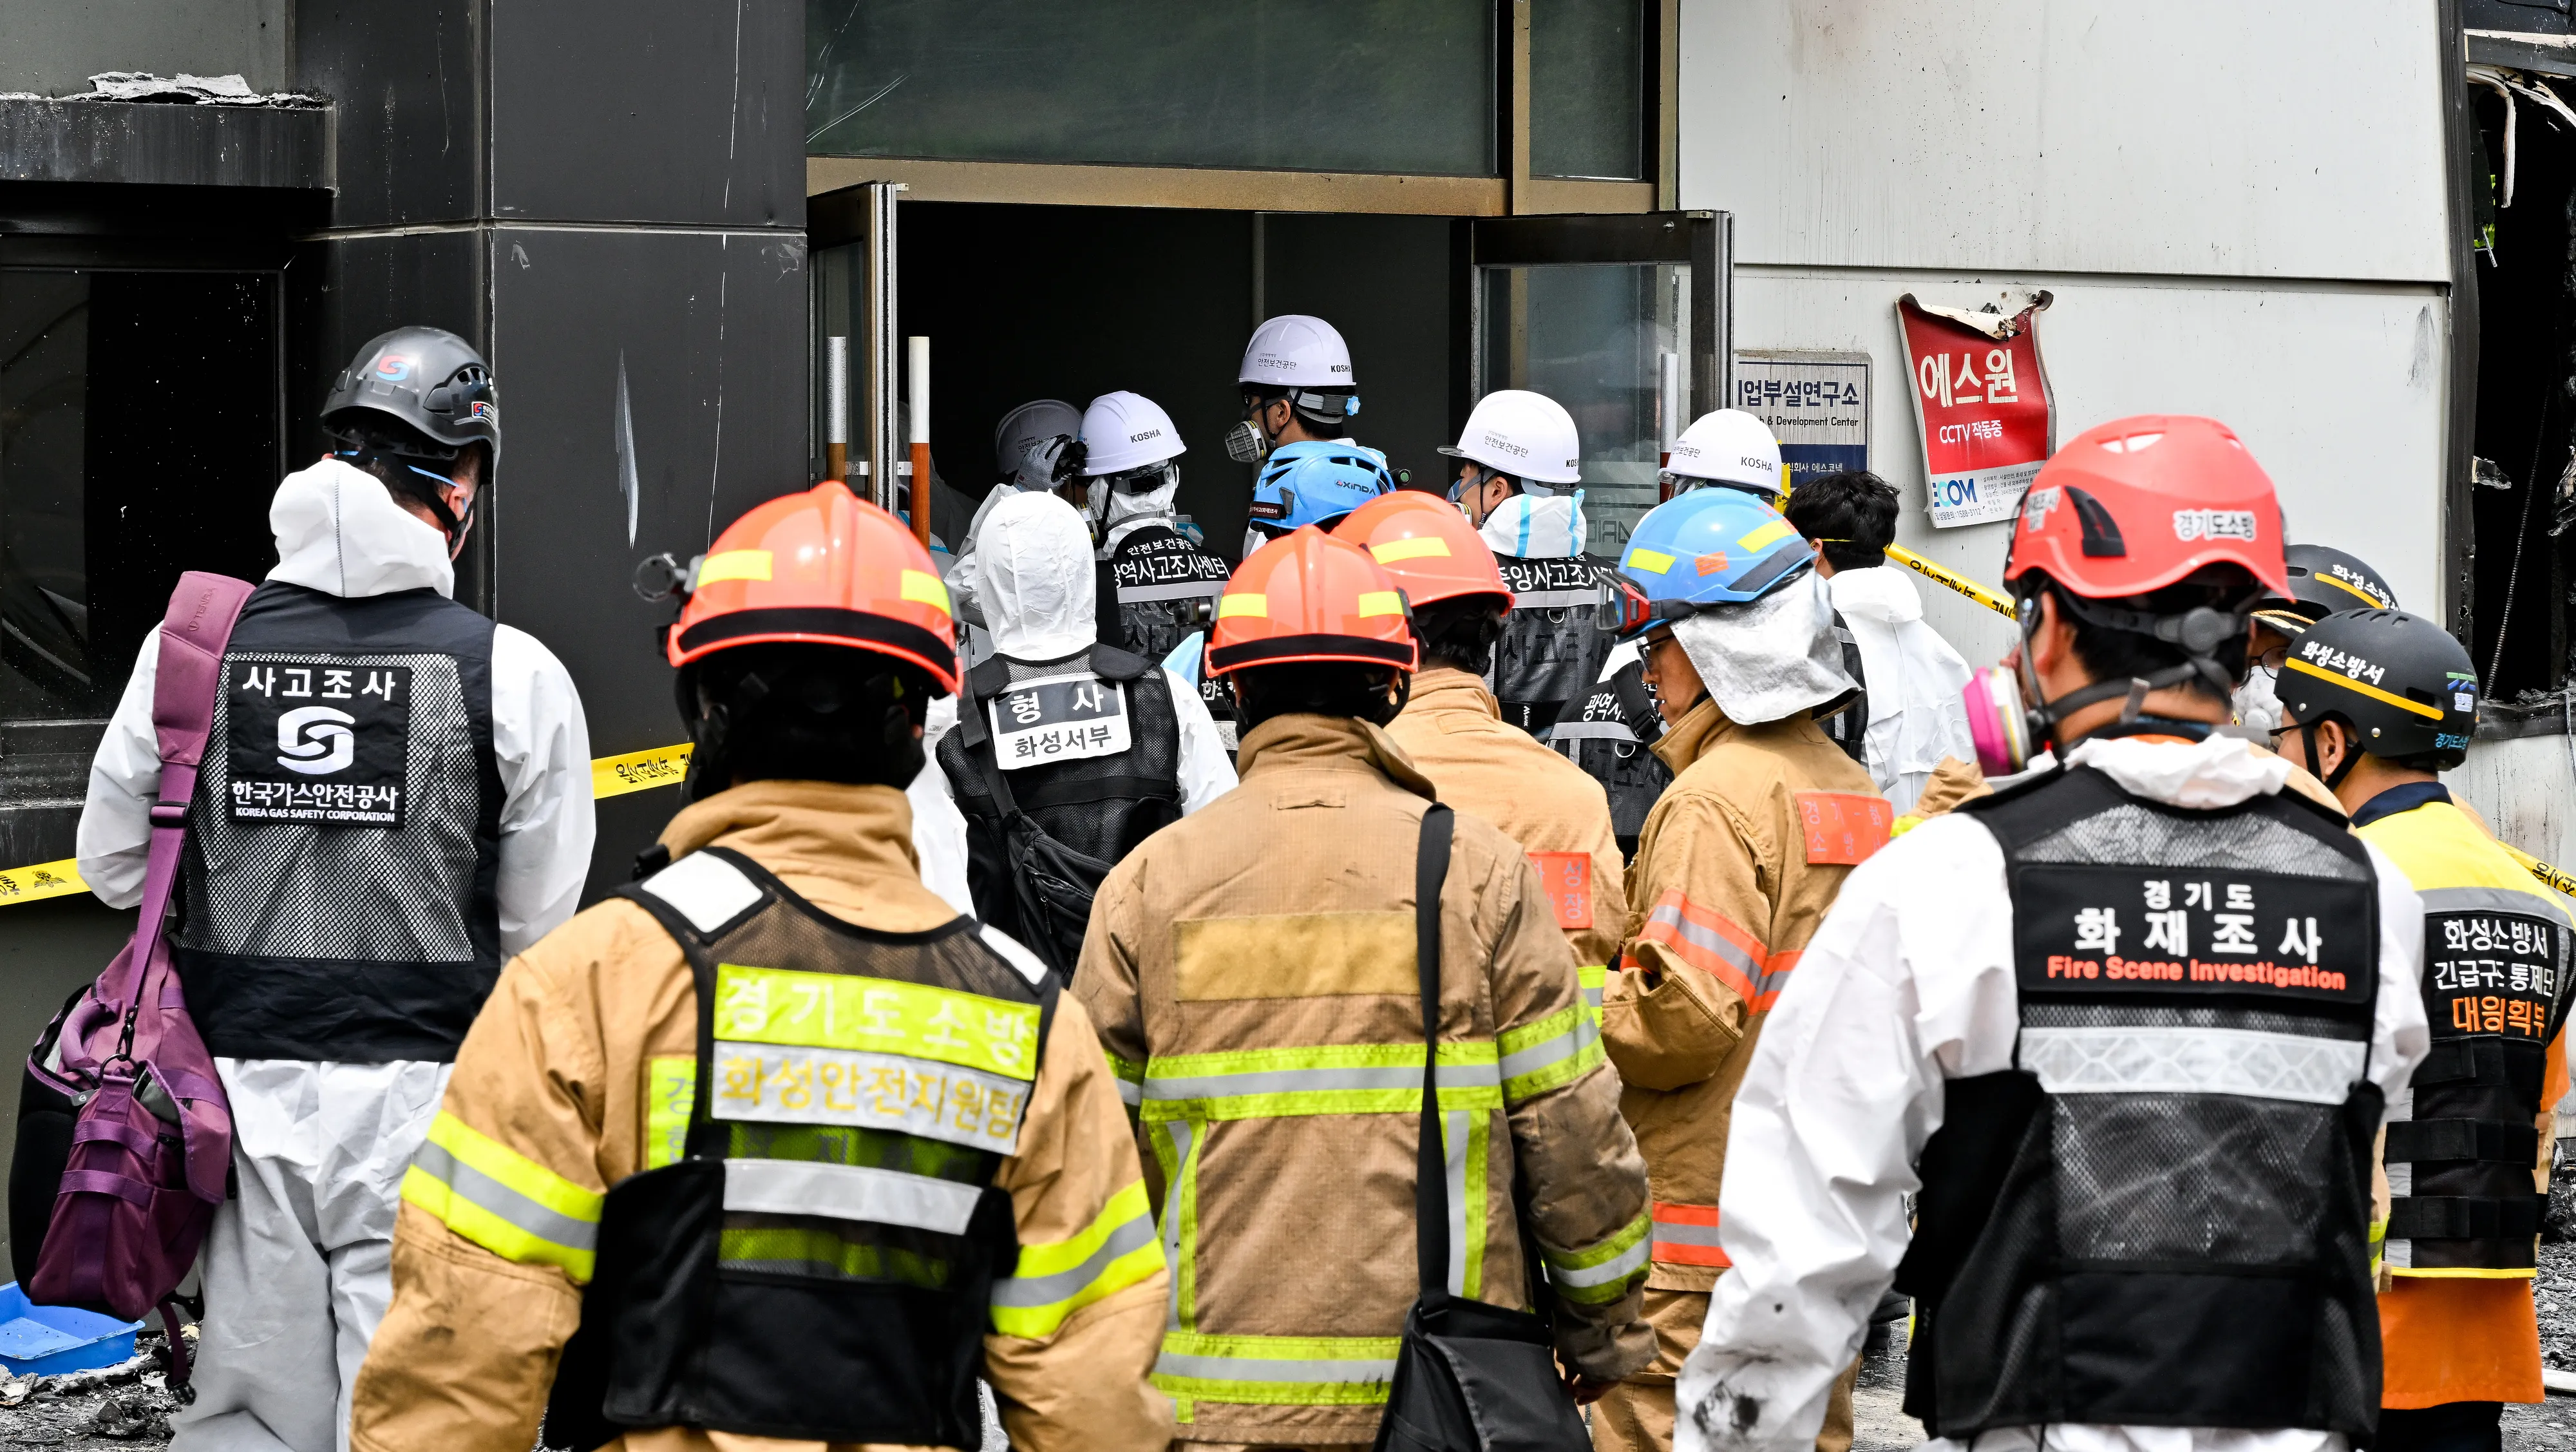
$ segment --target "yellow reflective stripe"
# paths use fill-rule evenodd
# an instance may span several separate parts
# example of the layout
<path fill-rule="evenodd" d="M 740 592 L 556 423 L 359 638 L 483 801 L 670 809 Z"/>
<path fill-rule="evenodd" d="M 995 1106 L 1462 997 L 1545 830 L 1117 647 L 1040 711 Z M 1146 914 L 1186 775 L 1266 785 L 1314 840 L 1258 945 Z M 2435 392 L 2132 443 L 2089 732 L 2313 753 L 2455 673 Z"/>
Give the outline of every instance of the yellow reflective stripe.
<path fill-rule="evenodd" d="M 1368 591 L 1358 595 L 1356 613 L 1359 617 L 1400 616 L 1404 614 L 1404 603 L 1400 593 L 1393 591 Z"/>
<path fill-rule="evenodd" d="M 1605 1060 L 1597 1021 L 1587 1005 L 1578 1003 L 1527 1026 L 1506 1030 L 1500 1038 L 1503 1098 L 1514 1104 L 1574 1081 Z"/>
<path fill-rule="evenodd" d="M 2502 1269 L 2464 1268 L 2390 1268 L 2389 1274 L 2396 1277 L 2438 1279 L 2533 1279 L 2536 1271 L 2532 1268 Z"/>
<path fill-rule="evenodd" d="M 2430 719 L 2438 724 L 2445 718 L 2441 708 L 2420 703 L 2335 671 L 2324 669 L 2296 657 L 2291 657 L 2285 663 L 2290 668 Z"/>
<path fill-rule="evenodd" d="M 1129 1060 L 1103 1050 L 1113 1072 L 1120 1098 L 1131 1112 L 1140 1107 L 1145 1064 Z"/>
<path fill-rule="evenodd" d="M 706 556 L 701 564 L 693 589 L 724 581 L 770 581 L 773 577 L 773 555 L 769 550 L 748 549 L 720 552 Z"/>
<path fill-rule="evenodd" d="M 1317 1046 L 1158 1057 L 1149 1062 L 1142 1088 L 1141 1118 L 1152 1123 L 1176 1120 L 1234 1120 L 1308 1115 L 1418 1112 L 1421 1099 L 1422 1049 L 1418 1044 Z M 1491 1041 L 1439 1044 L 1435 1076 L 1442 1110 L 1490 1109 L 1503 1106 L 1498 1051 Z"/>
<path fill-rule="evenodd" d="M 1651 1217 L 1650 1209 L 1611 1236 L 1584 1250 L 1562 1254 L 1540 1247 L 1551 1285 L 1566 1299 L 1585 1304 L 1605 1304 L 1619 1299 L 1644 1278 L 1649 1268 Z"/>
<path fill-rule="evenodd" d="M 1674 557 L 1668 553 L 1645 548 L 1632 548 L 1624 562 L 1625 566 L 1661 573 L 1668 573 L 1674 562 Z"/>
<path fill-rule="evenodd" d="M 1760 549 L 1793 533 L 1793 528 L 1784 520 L 1776 519 L 1741 536 L 1737 542 L 1739 548 L 1750 550 Z"/>
<path fill-rule="evenodd" d="M 1167 1395 L 1219 1402 L 1260 1405 L 1372 1405 L 1385 1402 L 1400 1344 L 1399 1337 L 1354 1337 L 1226 1336 L 1167 1330 L 1152 1379 Z"/>
<path fill-rule="evenodd" d="M 1218 619 L 1242 617 L 1268 618 L 1266 594 L 1230 591 L 1221 597 L 1218 610 Z"/>
<path fill-rule="evenodd" d="M 453 1115 L 442 1110 L 401 1183 L 402 1198 L 422 1208 L 464 1238 L 516 1263 L 557 1265 L 578 1283 L 591 1277 L 603 1195 L 580 1186 L 472 1129 Z"/>
<path fill-rule="evenodd" d="M 643 1168 L 649 1170 L 675 1163 L 685 1157 L 687 1127 L 694 1106 L 696 1069 L 695 1055 L 652 1057 L 646 1066 Z"/>
<path fill-rule="evenodd" d="M 715 1033 L 722 1039 L 780 1045 L 897 1053 L 991 1072 L 1033 1083 L 1039 1007 L 931 986 L 863 976 L 727 964 L 718 965 Z"/>
<path fill-rule="evenodd" d="M 908 602 L 931 604 L 944 614 L 953 614 L 948 589 L 938 577 L 923 571 L 906 569 L 901 572 L 900 585 L 900 598 Z"/>
<path fill-rule="evenodd" d="M 1004 1334 L 1034 1339 L 1053 1335 L 1074 1311 L 1148 1278 L 1165 1263 L 1143 1183 L 1140 1179 L 1112 1195 L 1089 1227 L 1066 1242 L 1022 1245 L 1014 1274 L 996 1284 L 991 1299 L 993 1328 Z"/>
<path fill-rule="evenodd" d="M 1195 1327 L 1196 1172 L 1199 1152 L 1205 1141 L 1206 1124 L 1179 1120 L 1148 1129 L 1148 1138 L 1167 1185 L 1162 1228 L 1166 1258 L 1172 1273 L 1168 1324 L 1186 1330 Z"/>
<path fill-rule="evenodd" d="M 1394 563 L 1420 558 L 1451 558 L 1451 551 L 1446 541 L 1438 536 L 1421 536 L 1373 544 L 1369 547 L 1372 554 L 1381 564 Z"/>
<path fill-rule="evenodd" d="M 1600 1023 L 1608 970 L 1607 965 L 1583 965 L 1578 970 L 1580 987 L 1587 1007 L 1596 1024 Z"/>

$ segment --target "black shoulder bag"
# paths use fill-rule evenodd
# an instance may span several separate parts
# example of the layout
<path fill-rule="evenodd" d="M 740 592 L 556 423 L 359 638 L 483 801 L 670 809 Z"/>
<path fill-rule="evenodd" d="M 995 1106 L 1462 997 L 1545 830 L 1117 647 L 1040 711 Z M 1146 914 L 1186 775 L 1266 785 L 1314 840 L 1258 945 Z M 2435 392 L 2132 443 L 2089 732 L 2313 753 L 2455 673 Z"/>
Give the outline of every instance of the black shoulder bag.
<path fill-rule="evenodd" d="M 1443 1154 L 1435 1075 L 1439 1017 L 1440 900 L 1450 855 L 1453 823 L 1451 809 L 1435 804 L 1424 815 L 1417 864 L 1417 946 L 1426 1051 L 1416 1197 L 1419 1295 L 1407 1318 L 1386 1409 L 1375 1442 L 1376 1452 L 1589 1452 L 1591 1438 L 1557 1371 L 1548 1321 L 1537 1315 L 1454 1296 L 1445 1287 L 1448 1256 Z"/>

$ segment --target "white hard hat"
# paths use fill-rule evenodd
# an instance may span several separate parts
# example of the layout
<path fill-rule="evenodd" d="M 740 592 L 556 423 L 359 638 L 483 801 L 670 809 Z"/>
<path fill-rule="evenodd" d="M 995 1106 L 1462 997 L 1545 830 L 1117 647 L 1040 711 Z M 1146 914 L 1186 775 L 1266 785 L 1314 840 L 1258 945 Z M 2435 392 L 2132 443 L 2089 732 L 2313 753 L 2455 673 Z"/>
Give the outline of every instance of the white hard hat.
<path fill-rule="evenodd" d="M 1341 335 L 1323 319 L 1307 315 L 1283 315 L 1265 320 L 1255 331 L 1244 354 L 1238 381 L 1287 389 L 1352 390 L 1357 386 L 1348 349 Z"/>
<path fill-rule="evenodd" d="M 1487 393 L 1473 408 L 1457 445 L 1440 447 L 1440 454 L 1468 459 L 1519 479 L 1554 484 L 1580 483 L 1580 441 L 1575 422 L 1564 407 L 1551 398 L 1528 390 L 1506 389 Z"/>
<path fill-rule="evenodd" d="M 1779 445 L 1769 428 L 1752 413 L 1724 408 L 1704 415 L 1689 425 L 1670 449 L 1666 472 L 1728 484 L 1769 497 L 1779 494 L 1783 487 Z"/>
<path fill-rule="evenodd" d="M 1079 435 L 1081 426 L 1082 412 L 1070 403 L 1054 399 L 1038 399 L 1019 405 L 1004 415 L 995 427 L 995 457 L 998 469 L 1006 476 L 1017 467 L 1031 444 L 1056 435 Z"/>
<path fill-rule="evenodd" d="M 1132 391 L 1117 391 L 1095 398 L 1081 417 L 1081 436 L 1087 451 L 1084 474 L 1094 477 L 1123 472 L 1172 459 L 1186 450 L 1169 416 L 1159 405 Z"/>

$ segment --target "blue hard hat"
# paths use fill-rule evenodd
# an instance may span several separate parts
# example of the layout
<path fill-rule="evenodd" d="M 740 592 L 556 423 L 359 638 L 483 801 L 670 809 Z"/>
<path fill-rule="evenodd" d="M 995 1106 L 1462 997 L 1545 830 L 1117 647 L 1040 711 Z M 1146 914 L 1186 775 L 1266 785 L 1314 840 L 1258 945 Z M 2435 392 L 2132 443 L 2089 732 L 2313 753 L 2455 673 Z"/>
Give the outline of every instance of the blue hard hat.
<path fill-rule="evenodd" d="M 1619 575 L 1643 597 L 1632 602 L 1619 632 L 1623 640 L 1702 611 L 1752 603 L 1783 587 L 1812 568 L 1815 559 L 1809 545 L 1777 510 L 1747 492 L 1715 488 L 1694 490 L 1655 507 L 1639 520 L 1623 549 Z"/>
<path fill-rule="evenodd" d="M 1272 535 L 1283 535 L 1307 524 L 1326 526 L 1372 499 L 1398 488 L 1381 452 L 1354 444 L 1323 441 L 1302 441 L 1281 446 L 1270 453 L 1259 475 L 1249 513 L 1250 525 Z"/>

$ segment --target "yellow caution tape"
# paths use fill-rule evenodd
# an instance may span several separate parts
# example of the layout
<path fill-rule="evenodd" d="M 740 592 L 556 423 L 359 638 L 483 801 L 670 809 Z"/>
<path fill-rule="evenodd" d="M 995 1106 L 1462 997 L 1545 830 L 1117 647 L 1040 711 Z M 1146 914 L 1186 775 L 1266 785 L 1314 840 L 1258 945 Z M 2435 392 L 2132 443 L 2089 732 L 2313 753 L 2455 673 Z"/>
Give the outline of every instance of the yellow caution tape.
<path fill-rule="evenodd" d="M 78 873 L 76 860 L 66 860 L 0 871 L 0 905 L 11 905 L 86 892 L 88 887 Z"/>
<path fill-rule="evenodd" d="M 2564 894 L 2576 897 L 2576 877 L 2557 867 L 2536 858 L 2510 845 L 2498 842 L 2536 878 L 2550 887 Z"/>
<path fill-rule="evenodd" d="M 1952 572 L 1902 547 L 1891 544 L 1886 551 L 1888 556 L 1936 583 L 1963 595 L 2007 617 L 2018 618 L 2017 609 L 2009 598 L 1979 583 Z"/>
<path fill-rule="evenodd" d="M 591 764 L 594 798 L 605 798 L 679 783 L 686 775 L 692 747 L 684 743 L 614 756 L 595 758 Z"/>
<path fill-rule="evenodd" d="M 594 798 L 604 798 L 675 784 L 685 779 L 692 747 L 686 743 L 594 759 L 591 765 Z M 27 903 L 89 891 L 73 858 L 25 867 L 0 870 L 0 906 Z"/>

